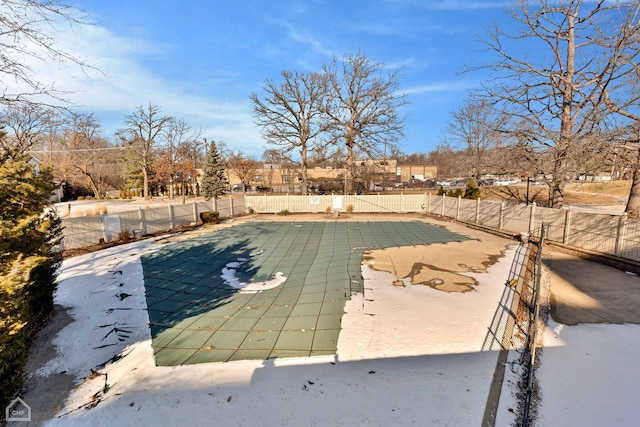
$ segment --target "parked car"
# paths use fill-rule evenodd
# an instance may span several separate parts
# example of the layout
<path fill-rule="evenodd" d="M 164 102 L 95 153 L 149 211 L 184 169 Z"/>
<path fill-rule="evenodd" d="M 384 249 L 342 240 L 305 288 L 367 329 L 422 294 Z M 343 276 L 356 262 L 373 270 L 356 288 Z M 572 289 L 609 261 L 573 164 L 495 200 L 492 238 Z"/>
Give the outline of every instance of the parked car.
<path fill-rule="evenodd" d="M 429 179 L 424 181 L 424 187 L 427 188 L 432 189 L 436 188 L 436 180 L 432 179 Z"/>
<path fill-rule="evenodd" d="M 478 186 L 491 186 L 494 184 L 495 180 L 491 178 L 484 178 L 478 180 Z"/>
<path fill-rule="evenodd" d="M 241 184 L 235 184 L 231 187 L 231 191 L 235 193 L 242 192 L 246 192 L 251 191 L 251 186 L 245 184 L 239 183 Z"/>

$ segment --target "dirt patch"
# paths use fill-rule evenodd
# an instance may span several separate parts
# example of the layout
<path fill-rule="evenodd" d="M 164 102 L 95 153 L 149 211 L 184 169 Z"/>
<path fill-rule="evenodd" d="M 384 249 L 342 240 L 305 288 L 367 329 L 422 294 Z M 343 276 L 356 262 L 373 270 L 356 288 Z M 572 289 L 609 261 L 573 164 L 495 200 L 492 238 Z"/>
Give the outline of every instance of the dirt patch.
<path fill-rule="evenodd" d="M 487 239 L 420 246 L 400 247 L 371 251 L 365 254 L 363 262 L 375 270 L 388 272 L 394 275 L 399 279 L 395 285 L 402 286 L 406 284 L 407 280 L 413 285 L 424 285 L 440 291 L 461 293 L 474 291 L 478 283 L 474 278 L 466 273 L 483 273 L 503 255 L 507 246 L 503 239 Z M 445 251 L 442 245 L 446 245 L 446 257 L 442 255 Z"/>
<path fill-rule="evenodd" d="M 49 361 L 57 356 L 57 351 L 52 341 L 61 329 L 74 321 L 73 317 L 69 315 L 66 308 L 55 304 L 53 316 L 50 321 L 39 333 L 31 348 L 25 371 L 31 373 L 26 381 L 25 389 L 22 398 L 31 408 L 31 422 L 28 426 L 40 426 L 46 421 L 54 417 L 62 408 L 64 403 L 74 384 L 74 377 L 64 372 L 55 373 L 47 376 L 39 376 L 34 374 Z M 19 427 L 24 426 L 24 422 L 13 422 L 6 425 Z"/>
<path fill-rule="evenodd" d="M 599 205 L 615 203 L 620 197 L 628 195 L 628 191 L 624 194 L 624 186 L 615 186 L 605 187 L 601 185 L 594 184 L 590 186 L 583 185 L 566 186 L 564 197 L 564 202 L 570 204 Z M 526 200 L 527 189 L 525 184 L 505 186 L 481 187 L 482 196 L 482 200 L 522 202 Z M 529 202 L 533 201 L 542 206 L 548 206 L 548 187 L 530 186 L 529 193 Z"/>

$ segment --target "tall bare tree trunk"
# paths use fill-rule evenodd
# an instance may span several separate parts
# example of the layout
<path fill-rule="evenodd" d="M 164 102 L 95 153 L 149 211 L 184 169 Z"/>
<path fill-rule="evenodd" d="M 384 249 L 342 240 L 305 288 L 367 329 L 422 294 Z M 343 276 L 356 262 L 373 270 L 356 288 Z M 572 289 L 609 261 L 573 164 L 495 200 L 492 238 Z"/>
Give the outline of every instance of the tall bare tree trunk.
<path fill-rule="evenodd" d="M 354 158 L 353 149 L 354 143 L 349 141 L 346 145 L 347 149 L 346 165 L 345 172 L 345 184 L 344 195 L 351 194 L 353 190 L 354 168 Z"/>
<path fill-rule="evenodd" d="M 637 160 L 634 164 L 632 172 L 632 182 L 629 196 L 625 210 L 629 217 L 633 218 L 640 219 L 640 150 L 639 148 Z"/>
<path fill-rule="evenodd" d="M 100 196 L 101 196 L 94 179 L 92 175 L 89 173 L 86 174 L 90 186 L 94 195 L 95 198 L 100 198 Z"/>
<path fill-rule="evenodd" d="M 308 195 L 308 176 L 307 153 L 307 144 L 305 143 L 301 145 L 301 164 L 302 182 L 301 189 L 302 195 Z"/>
<path fill-rule="evenodd" d="M 143 198 L 146 199 L 150 198 L 149 195 L 149 180 L 148 173 L 146 169 L 143 169 Z"/>
<path fill-rule="evenodd" d="M 574 122 L 572 114 L 572 105 L 574 97 L 575 53 L 575 16 L 568 12 L 567 17 L 568 21 L 566 57 L 566 71 L 565 75 L 557 77 L 561 79 L 563 88 L 562 93 L 562 105 L 560 129 L 560 138 L 556 152 L 556 157 L 554 162 L 553 179 L 552 185 L 550 188 L 550 207 L 555 208 L 562 208 L 564 201 L 564 189 L 567 178 L 567 156 L 568 148 L 571 147 Z"/>

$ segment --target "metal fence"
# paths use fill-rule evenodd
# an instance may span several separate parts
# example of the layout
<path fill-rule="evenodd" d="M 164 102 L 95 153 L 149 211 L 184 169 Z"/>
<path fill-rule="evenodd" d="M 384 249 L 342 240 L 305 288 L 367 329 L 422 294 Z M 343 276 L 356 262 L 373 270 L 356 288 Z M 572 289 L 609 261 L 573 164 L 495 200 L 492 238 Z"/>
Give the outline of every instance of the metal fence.
<path fill-rule="evenodd" d="M 496 382 L 500 387 L 504 378 L 504 370 L 507 363 L 507 351 L 512 350 L 520 354 L 508 364 L 521 377 L 518 385 L 523 393 L 517 396 L 522 409 L 518 413 L 522 421 L 519 425 L 526 426 L 530 424 L 530 409 L 534 392 L 533 382 L 536 363 L 536 352 L 539 345 L 538 334 L 540 318 L 542 263 L 542 252 L 549 225 L 546 224 L 528 234 L 522 240 L 516 251 L 502 296 L 483 344 L 482 351 L 500 351 L 499 362 L 496 373 L 501 380 Z"/>
<path fill-rule="evenodd" d="M 621 215 L 599 214 L 541 207 L 534 204 L 526 205 L 520 203 L 474 200 L 428 194 L 398 194 L 394 195 L 379 194 L 375 195 L 351 195 L 337 196 L 327 195 L 245 196 L 246 207 L 258 213 L 277 213 L 285 210 L 292 213 L 330 213 L 335 211 L 361 213 L 409 212 L 434 214 L 452 218 L 457 220 L 515 233 L 528 233 L 535 229 L 539 229 L 543 223 L 548 224 L 547 240 L 565 244 L 574 247 L 637 261 L 640 261 L 640 221 L 628 218 L 626 214 Z"/>
<path fill-rule="evenodd" d="M 234 198 L 230 197 L 205 201 L 194 201 L 183 204 L 169 204 L 165 206 L 134 210 L 110 214 L 62 219 L 63 237 L 59 250 L 71 249 L 89 246 L 103 242 L 108 242 L 119 239 L 123 235 L 138 237 L 144 235 L 167 231 L 183 226 L 200 222 L 199 213 L 207 211 L 218 211 L 221 218 L 231 217 L 245 213 L 245 200 L 241 198 Z"/>

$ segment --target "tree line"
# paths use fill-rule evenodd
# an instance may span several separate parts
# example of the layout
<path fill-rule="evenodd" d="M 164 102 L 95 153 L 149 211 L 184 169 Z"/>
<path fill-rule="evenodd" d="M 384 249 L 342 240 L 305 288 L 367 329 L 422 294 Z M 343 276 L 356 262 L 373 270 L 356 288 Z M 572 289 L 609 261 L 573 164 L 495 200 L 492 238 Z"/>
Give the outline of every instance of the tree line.
<path fill-rule="evenodd" d="M 507 169 L 543 179 L 549 186 L 549 207 L 559 208 L 563 206 L 565 185 L 576 177 L 598 173 L 608 169 L 615 176 L 625 170 L 633 179 L 626 210 L 630 217 L 640 217 L 640 88 L 640 69 L 637 64 L 640 51 L 640 6 L 638 2 L 565 0 L 560 2 L 545 0 L 533 1 L 521 0 L 515 2 L 510 12 L 512 26 L 509 30 L 496 26 L 488 30 L 483 40 L 489 58 L 485 63 L 470 64 L 465 71 L 486 70 L 492 78 L 483 82 L 482 88 L 472 93 L 453 114 L 447 134 L 443 138 L 442 148 L 464 147 L 468 155 L 470 172 L 475 175 L 497 168 L 496 163 Z"/>
<path fill-rule="evenodd" d="M 359 173 L 357 160 L 372 159 L 437 164 L 441 176 L 478 178 L 487 174 L 524 174 L 549 184 L 549 207 L 563 207 L 564 189 L 569 181 L 609 170 L 615 176 L 623 171 L 634 180 L 626 212 L 633 216 L 640 215 L 640 173 L 635 173 L 640 161 L 638 148 L 640 79 L 637 64 L 639 32 L 637 3 L 571 0 L 560 2 L 522 0 L 515 2 L 510 14 L 514 25 L 509 32 L 498 27 L 489 30 L 482 41 L 493 56 L 484 63 L 470 64 L 464 72 L 489 71 L 492 78 L 459 102 L 435 150 L 425 153 L 404 154 L 401 147 L 408 103 L 400 88 L 401 72 L 368 57 L 360 51 L 340 57 L 333 56 L 314 71 L 283 70 L 277 78 L 266 78 L 260 92 L 249 94 L 256 122 L 267 145 L 261 161 L 287 166 L 301 176 L 303 195 L 308 187 L 308 168 L 317 165 L 339 165 L 345 169 L 345 191 L 350 192 Z M 40 104 L 7 104 L 4 121 L 9 140 L 44 155 L 55 168 L 54 177 L 86 187 L 97 197 L 104 194 L 106 188 L 141 188 L 141 195 L 148 198 L 152 192 L 170 195 L 200 192 L 194 187 L 197 170 L 202 170 L 208 145 L 200 130 L 191 128 L 183 119 L 163 115 L 160 107 L 149 102 L 125 117 L 123 125 L 112 141 L 104 137 L 94 116 L 73 114 L 64 121 Z M 250 183 L 260 162 L 217 141 L 221 162 L 246 184 Z"/>
<path fill-rule="evenodd" d="M 306 194 L 309 162 L 326 163 L 336 158 L 346 169 L 346 191 L 350 193 L 356 173 L 356 160 L 363 158 L 381 158 L 385 152 L 393 152 L 402 134 L 403 121 L 398 110 L 406 101 L 398 92 L 398 72 L 384 73 L 382 64 L 359 52 L 339 60 L 335 57 L 324 66 L 324 73 L 282 72 L 283 82 L 279 84 L 267 79 L 264 99 L 253 93 L 250 97 L 254 104 L 254 116 L 270 148 L 265 149 L 263 161 L 294 167 L 302 176 L 302 192 Z M 181 194 L 198 192 L 193 188 L 198 173 L 204 166 L 204 158 L 209 148 L 201 130 L 192 128 L 185 120 L 163 114 L 160 106 L 150 102 L 125 117 L 123 125 L 111 140 L 104 136 L 100 124 L 92 114 L 61 112 L 46 106 L 31 103 L 7 104 L 1 114 L 8 133 L 6 143 L 30 153 L 54 169 L 54 176 L 59 180 L 87 190 L 95 197 L 103 197 L 109 188 L 140 188 L 144 198 L 160 193 L 174 197 L 177 188 Z M 259 162 L 238 150 L 229 150 L 222 140 L 217 145 L 222 163 L 247 184 L 252 180 Z"/>

